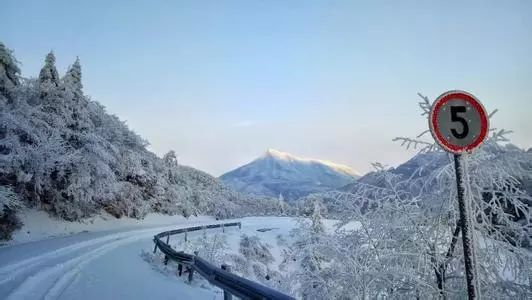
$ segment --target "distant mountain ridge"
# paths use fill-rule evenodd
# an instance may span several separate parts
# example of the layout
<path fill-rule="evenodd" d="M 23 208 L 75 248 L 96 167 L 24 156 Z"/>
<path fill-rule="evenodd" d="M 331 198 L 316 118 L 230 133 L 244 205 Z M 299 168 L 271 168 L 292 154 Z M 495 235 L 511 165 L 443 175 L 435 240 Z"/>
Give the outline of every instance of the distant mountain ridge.
<path fill-rule="evenodd" d="M 279 151 L 274 149 L 268 149 L 263 155 L 249 163 L 227 173 L 223 174 L 220 178 L 224 183 L 240 192 L 269 197 L 282 197 L 288 201 L 292 201 L 312 193 L 326 191 L 338 188 L 354 182 L 360 177 L 359 173 L 347 166 L 323 160 L 305 158 L 301 158 L 288 153 Z"/>
<path fill-rule="evenodd" d="M 410 178 L 415 179 L 426 177 L 435 170 L 449 163 L 451 158 L 447 152 L 431 152 L 429 153 L 419 153 L 403 163 L 394 168 L 391 168 L 386 171 L 392 174 L 399 175 L 404 179 Z M 496 147 L 491 145 L 485 145 L 485 150 L 499 159 L 505 159 L 511 156 L 520 155 L 523 159 L 522 165 L 532 172 L 532 148 L 525 150 L 510 143 L 505 145 Z M 349 192 L 356 188 L 360 184 L 364 184 L 383 187 L 384 184 L 382 176 L 377 176 L 377 172 L 369 172 L 360 178 L 355 182 L 339 188 L 340 191 Z M 522 184 L 522 189 L 532 196 L 532 183 L 530 179 L 524 178 Z"/>

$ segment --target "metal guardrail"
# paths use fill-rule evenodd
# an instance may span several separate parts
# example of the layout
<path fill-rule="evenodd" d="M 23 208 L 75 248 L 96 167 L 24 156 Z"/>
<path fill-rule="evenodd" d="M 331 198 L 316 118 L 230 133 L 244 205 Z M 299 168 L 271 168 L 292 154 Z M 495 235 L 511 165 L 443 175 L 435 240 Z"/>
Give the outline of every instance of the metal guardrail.
<path fill-rule="evenodd" d="M 198 273 L 213 285 L 218 287 L 224 290 L 224 299 L 231 299 L 231 295 L 244 299 L 260 299 L 283 300 L 295 299 L 292 297 L 284 294 L 276 290 L 250 280 L 246 279 L 221 268 L 215 266 L 199 256 L 175 250 L 169 245 L 170 235 L 185 234 L 185 242 L 187 239 L 187 233 L 190 232 L 215 228 L 221 228 L 238 226 L 241 229 L 241 222 L 230 223 L 214 224 L 203 226 L 198 226 L 173 230 L 160 233 L 154 236 L 153 242 L 155 243 L 154 254 L 158 249 L 165 254 L 165 265 L 170 259 L 178 263 L 179 277 L 183 272 L 183 266 L 188 273 L 188 280 L 192 280 L 194 271 Z M 166 242 L 160 240 L 166 236 Z"/>

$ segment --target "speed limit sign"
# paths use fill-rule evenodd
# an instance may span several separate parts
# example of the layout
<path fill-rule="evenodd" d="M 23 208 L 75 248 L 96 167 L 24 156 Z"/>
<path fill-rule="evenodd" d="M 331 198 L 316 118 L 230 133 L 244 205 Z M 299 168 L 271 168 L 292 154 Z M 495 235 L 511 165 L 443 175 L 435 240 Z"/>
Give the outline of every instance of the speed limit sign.
<path fill-rule="evenodd" d="M 469 300 L 476 299 L 479 294 L 478 287 L 475 278 L 479 278 L 477 274 L 472 231 L 473 226 L 472 224 L 469 200 L 465 196 L 464 173 L 462 154 L 470 152 L 481 144 L 485 139 L 488 133 L 489 123 L 488 117 L 484 108 L 480 102 L 472 95 L 463 91 L 449 91 L 438 97 L 432 106 L 429 116 L 429 125 L 431 133 L 438 144 L 445 150 L 454 154 L 454 160 L 456 183 L 456 189 L 459 207 L 460 221 L 460 229 L 462 233 L 462 245 L 464 256 L 465 274 Z"/>
<path fill-rule="evenodd" d="M 429 124 L 431 133 L 438 144 L 446 151 L 456 154 L 460 154 L 471 151 L 482 143 L 488 134 L 489 122 L 487 114 L 483 106 L 478 99 L 469 93 L 462 91 L 449 91 L 438 97 L 432 106 L 429 116 Z"/>

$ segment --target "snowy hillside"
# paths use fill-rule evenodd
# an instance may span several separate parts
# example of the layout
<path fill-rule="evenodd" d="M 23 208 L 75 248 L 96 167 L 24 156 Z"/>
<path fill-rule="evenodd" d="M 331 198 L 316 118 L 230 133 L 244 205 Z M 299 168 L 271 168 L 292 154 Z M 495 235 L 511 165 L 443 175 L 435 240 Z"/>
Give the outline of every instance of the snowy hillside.
<path fill-rule="evenodd" d="M 262 204 L 270 205 L 237 193 L 223 185 L 218 179 L 196 169 L 179 165 L 174 151 L 170 151 L 161 158 L 146 149 L 148 142 L 127 127 L 124 121 L 106 111 L 102 105 L 86 96 L 83 90 L 81 65 L 79 60 L 75 61 L 63 76 L 59 75 L 52 51 L 47 55 L 38 78 L 21 78 L 17 61 L 10 50 L 0 42 L 0 239 L 9 239 L 13 231 L 23 225 L 16 214 L 27 206 L 41 209 L 60 219 L 76 221 L 106 212 L 117 218 L 125 216 L 140 219 L 150 212 L 188 216 L 202 214 L 223 217 L 241 215 L 246 209 L 253 209 L 255 214 L 264 211 Z"/>
<path fill-rule="evenodd" d="M 292 201 L 312 193 L 325 191 L 337 188 L 353 182 L 359 177 L 358 173 L 346 166 L 341 165 L 326 161 L 312 159 L 300 158 L 287 153 L 269 149 L 265 154 L 253 161 L 221 176 L 220 179 L 229 186 L 239 191 L 252 194 L 278 198 L 281 195 L 284 199 Z"/>

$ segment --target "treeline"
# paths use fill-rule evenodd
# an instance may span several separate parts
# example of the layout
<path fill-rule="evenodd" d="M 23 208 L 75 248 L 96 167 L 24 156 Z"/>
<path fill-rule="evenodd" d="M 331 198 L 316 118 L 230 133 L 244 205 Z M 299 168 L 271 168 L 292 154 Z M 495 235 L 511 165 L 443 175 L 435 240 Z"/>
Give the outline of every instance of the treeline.
<path fill-rule="evenodd" d="M 162 159 L 146 149 L 148 142 L 131 130 L 117 116 L 107 113 L 102 105 L 86 96 L 83 91 L 81 66 L 78 58 L 61 77 L 55 67 L 55 55 L 50 51 L 37 78 L 23 78 L 13 53 L 0 42 L 0 238 L 8 238 L 13 230 L 21 226 L 16 216 L 17 211 L 26 206 L 42 209 L 57 217 L 72 221 L 91 216 L 103 210 L 117 217 L 125 216 L 141 218 L 150 212 L 186 215 L 207 214 L 222 218 L 245 214 L 251 211 L 255 213 L 271 213 L 279 207 L 277 201 L 252 199 L 228 189 L 211 176 L 195 169 L 178 165 L 175 153 L 170 150 Z"/>

